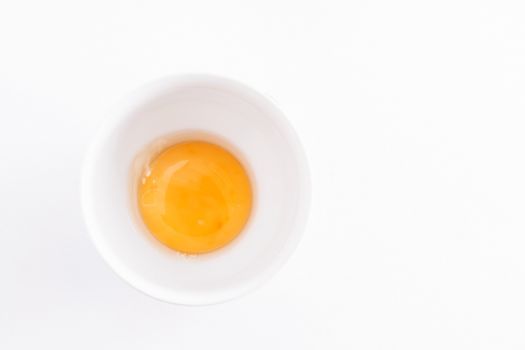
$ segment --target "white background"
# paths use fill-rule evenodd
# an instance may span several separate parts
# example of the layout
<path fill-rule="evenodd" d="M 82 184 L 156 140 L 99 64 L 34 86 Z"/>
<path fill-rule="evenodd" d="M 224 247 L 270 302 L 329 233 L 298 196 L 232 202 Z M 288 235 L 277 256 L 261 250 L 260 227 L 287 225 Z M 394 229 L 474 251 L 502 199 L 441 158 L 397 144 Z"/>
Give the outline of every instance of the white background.
<path fill-rule="evenodd" d="M 517 349 L 525 348 L 525 9 L 523 1 L 492 0 L 396 1 L 226 1 L 114 1 L 30 1 L 0 0 L 0 349 Z M 296 128 L 306 148 L 313 176 L 313 203 L 308 227 L 301 245 L 283 270 L 267 285 L 247 297 L 218 306 L 197 308 L 174 306 L 155 301 L 130 288 L 108 269 L 89 242 L 79 206 L 79 176 L 84 151 L 110 104 L 138 85 L 170 73 L 209 72 L 241 80 L 276 100 Z"/>

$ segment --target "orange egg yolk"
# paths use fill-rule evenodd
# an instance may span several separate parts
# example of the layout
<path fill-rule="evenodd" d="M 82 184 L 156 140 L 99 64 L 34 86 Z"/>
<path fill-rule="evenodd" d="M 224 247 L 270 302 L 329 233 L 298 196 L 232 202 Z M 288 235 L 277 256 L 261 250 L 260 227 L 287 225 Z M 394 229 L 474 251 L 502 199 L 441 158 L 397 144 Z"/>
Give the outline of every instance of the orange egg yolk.
<path fill-rule="evenodd" d="M 138 207 L 146 227 L 160 242 L 177 251 L 192 254 L 207 253 L 225 246 L 241 233 L 249 218 L 252 206 L 252 190 L 249 178 L 241 163 L 227 150 L 217 145 L 201 141 L 191 141 L 173 145 L 162 152 L 150 163 L 141 178 L 138 187 Z"/>

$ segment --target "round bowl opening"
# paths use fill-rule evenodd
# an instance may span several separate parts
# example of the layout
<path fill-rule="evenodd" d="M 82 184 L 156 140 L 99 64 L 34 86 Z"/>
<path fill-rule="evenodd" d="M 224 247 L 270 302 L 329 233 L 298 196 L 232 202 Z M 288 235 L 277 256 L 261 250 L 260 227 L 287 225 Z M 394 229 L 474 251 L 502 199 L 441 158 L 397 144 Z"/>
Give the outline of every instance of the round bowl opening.
<path fill-rule="evenodd" d="M 110 121 L 101 129 L 87 155 L 83 175 L 82 194 L 85 217 L 92 239 L 103 257 L 115 272 L 136 288 L 152 296 L 165 301 L 183 304 L 207 304 L 227 300 L 244 293 L 256 286 L 270 276 L 281 266 L 297 244 L 306 219 L 309 196 L 309 180 L 305 157 L 297 137 L 282 114 L 271 102 L 242 84 L 226 79 L 208 76 L 186 76 L 165 79 L 139 89 L 113 111 Z M 241 234 L 227 246 L 214 252 L 195 256 L 184 256 L 164 246 L 146 231 L 137 215 L 130 190 L 133 186 L 132 173 L 138 155 L 156 140 L 174 141 L 191 138 L 205 140 L 219 144 L 237 155 L 250 174 L 254 191 L 254 204 L 249 222 Z"/>

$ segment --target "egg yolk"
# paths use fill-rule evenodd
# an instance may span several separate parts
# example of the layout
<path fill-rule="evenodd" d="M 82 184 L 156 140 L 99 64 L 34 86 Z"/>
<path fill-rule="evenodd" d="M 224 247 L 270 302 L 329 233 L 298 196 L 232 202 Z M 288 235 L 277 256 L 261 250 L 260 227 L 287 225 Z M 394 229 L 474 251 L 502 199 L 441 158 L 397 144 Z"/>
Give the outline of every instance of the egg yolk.
<path fill-rule="evenodd" d="M 210 252 L 226 245 L 239 235 L 248 221 L 252 205 L 252 191 L 249 177 L 240 162 L 228 151 L 217 145 L 201 141 L 192 141 L 176 144 L 166 149 L 151 162 L 142 176 L 138 188 L 138 207 L 146 227 L 160 242 L 173 249 L 183 253 L 196 254 Z"/>

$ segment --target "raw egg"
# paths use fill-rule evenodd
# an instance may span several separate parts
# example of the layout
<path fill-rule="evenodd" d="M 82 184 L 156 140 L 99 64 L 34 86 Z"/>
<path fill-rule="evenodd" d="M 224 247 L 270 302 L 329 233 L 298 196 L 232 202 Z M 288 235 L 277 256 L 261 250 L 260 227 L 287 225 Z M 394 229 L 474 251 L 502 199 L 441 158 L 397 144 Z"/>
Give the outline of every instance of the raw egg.
<path fill-rule="evenodd" d="M 167 246 L 177 251 L 190 254 L 197 254 L 211 252 L 228 244 L 239 235 L 247 223 L 252 209 L 252 188 L 248 174 L 239 160 L 223 147 L 205 141 L 187 141 L 170 146 L 163 151 L 146 166 L 138 185 L 138 207 L 144 223 L 153 236 Z"/>

